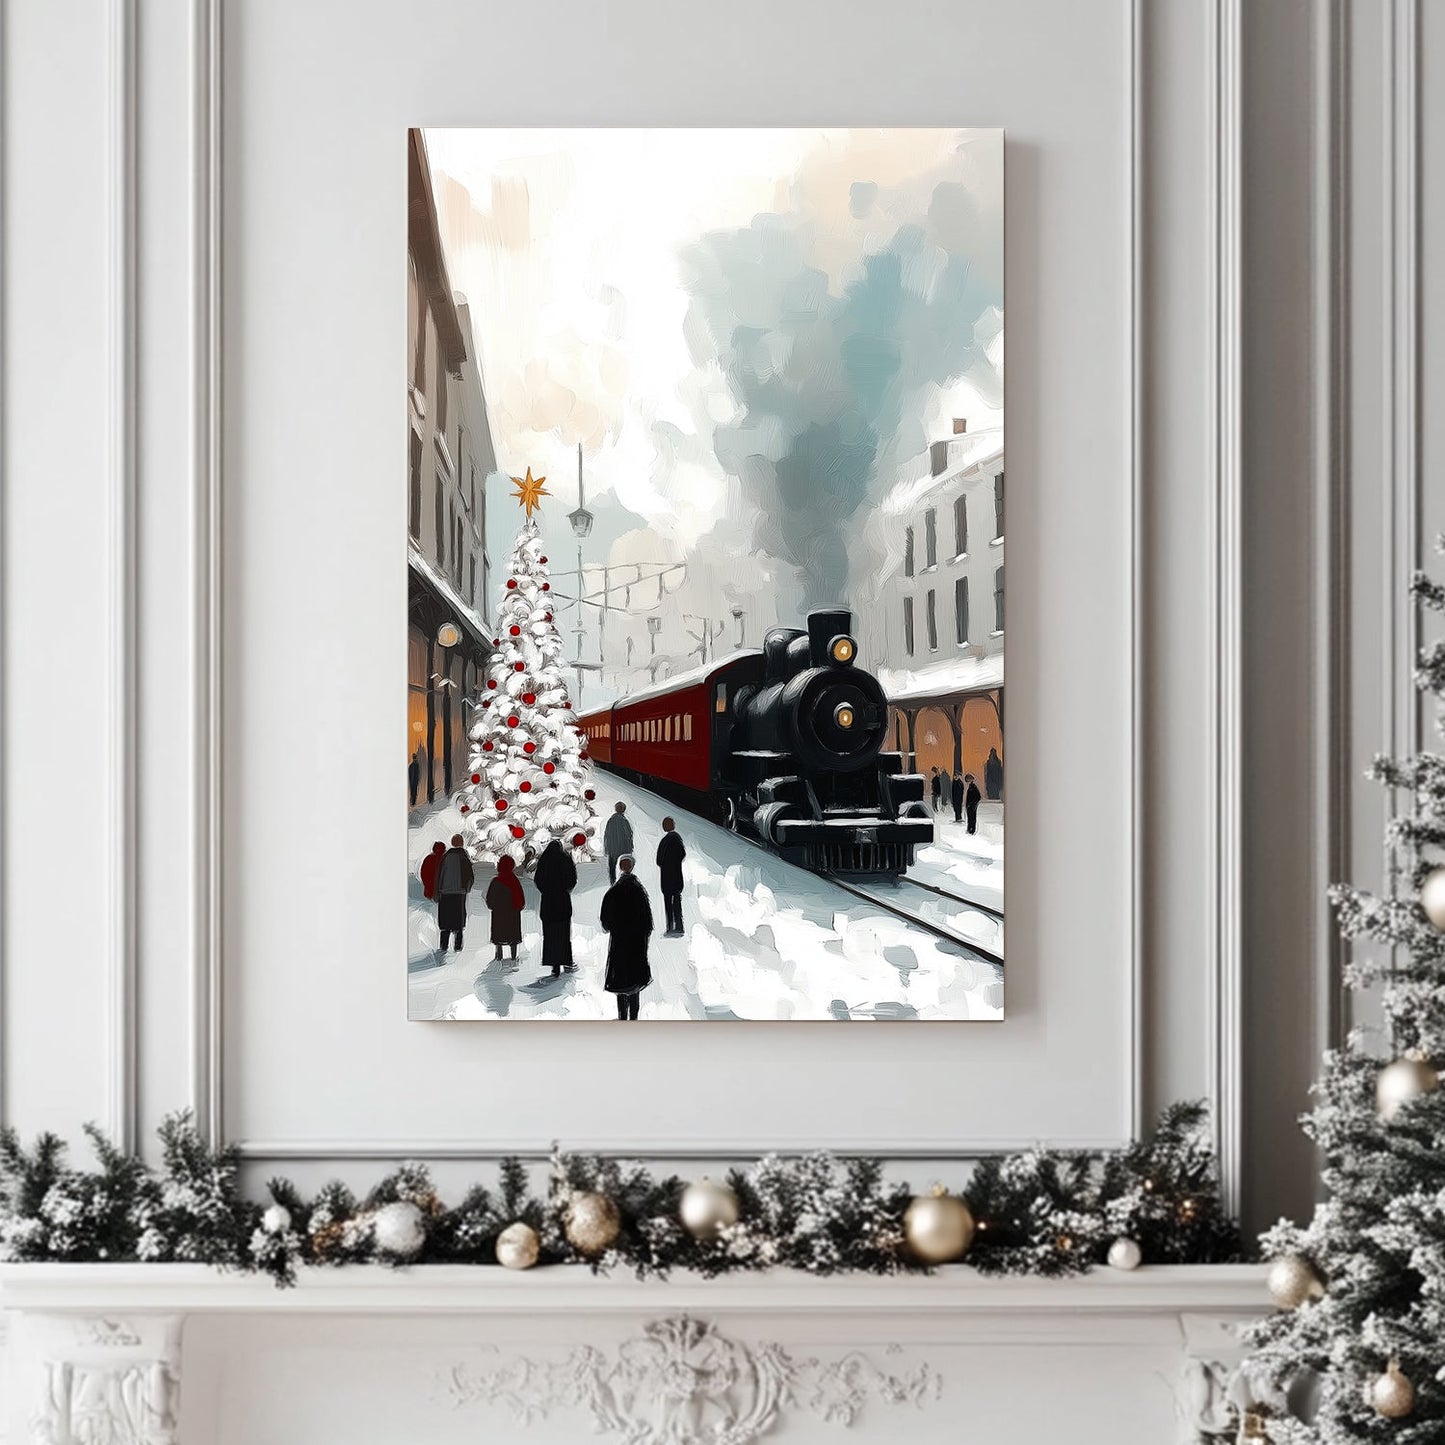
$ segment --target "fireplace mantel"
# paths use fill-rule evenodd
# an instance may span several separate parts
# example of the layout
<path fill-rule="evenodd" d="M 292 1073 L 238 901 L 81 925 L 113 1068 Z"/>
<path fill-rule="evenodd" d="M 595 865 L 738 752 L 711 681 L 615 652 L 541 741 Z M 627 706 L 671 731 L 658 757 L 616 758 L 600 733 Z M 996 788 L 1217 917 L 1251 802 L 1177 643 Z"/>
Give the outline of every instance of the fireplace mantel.
<path fill-rule="evenodd" d="M 0 1307 L 9 1326 L 7 1409 L 10 1443 L 110 1438 L 118 1445 L 199 1445 L 211 1439 L 321 1440 L 457 1439 L 572 1440 L 596 1432 L 622 1440 L 708 1445 L 710 1422 L 724 1421 L 738 1442 L 776 1431 L 785 1439 L 824 1440 L 856 1421 L 869 1440 L 903 1409 L 908 1440 L 957 1439 L 969 1420 L 1023 1422 L 1067 1388 L 1082 1439 L 1092 1439 L 1093 1390 L 1099 1389 L 1099 1439 L 1206 1441 L 1226 1420 L 1229 1363 L 1238 1356 L 1237 1325 L 1269 1309 L 1261 1266 L 1159 1266 L 1059 1280 L 983 1277 L 963 1266 L 927 1276 L 816 1278 L 782 1271 L 710 1280 L 684 1274 L 653 1282 L 562 1266 L 525 1272 L 445 1266 L 308 1269 L 293 1288 L 189 1265 L 0 1266 Z M 345 1407 L 324 1398 L 329 1381 L 348 1397 Z M 98 1417 L 113 1434 L 93 1433 Z"/>

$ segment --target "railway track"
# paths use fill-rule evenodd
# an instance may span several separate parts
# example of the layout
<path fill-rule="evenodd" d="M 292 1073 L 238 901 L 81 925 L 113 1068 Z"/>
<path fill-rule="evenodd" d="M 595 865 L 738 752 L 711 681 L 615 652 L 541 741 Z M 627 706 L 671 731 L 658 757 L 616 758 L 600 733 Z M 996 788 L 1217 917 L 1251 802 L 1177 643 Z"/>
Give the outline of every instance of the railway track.
<path fill-rule="evenodd" d="M 898 881 L 924 890 L 949 901 L 958 903 L 982 914 L 1002 924 L 1004 917 L 1003 912 L 964 895 L 954 893 L 914 878 L 904 875 Z"/>
<path fill-rule="evenodd" d="M 905 908 L 899 904 L 844 879 L 835 873 L 819 874 L 827 879 L 831 884 L 917 928 L 921 929 L 944 941 L 954 944 L 1001 968 L 1005 965 L 1003 957 L 980 943 Z M 917 883 L 918 886 L 1002 919 L 1002 915 L 946 893 L 927 884 Z"/>

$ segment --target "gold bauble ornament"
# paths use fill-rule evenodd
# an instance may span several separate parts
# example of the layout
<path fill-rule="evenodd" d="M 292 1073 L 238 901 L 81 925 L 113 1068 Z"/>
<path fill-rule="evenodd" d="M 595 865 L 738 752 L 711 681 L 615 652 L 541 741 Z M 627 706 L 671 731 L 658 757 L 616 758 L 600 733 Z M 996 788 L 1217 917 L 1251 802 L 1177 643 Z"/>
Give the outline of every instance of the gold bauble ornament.
<path fill-rule="evenodd" d="M 723 1230 L 737 1223 L 740 1210 L 738 1197 L 731 1185 L 705 1177 L 691 1183 L 684 1189 L 679 1202 L 679 1217 L 684 1227 L 693 1239 L 704 1242 L 715 1240 Z"/>
<path fill-rule="evenodd" d="M 1430 922 L 1439 930 L 1445 931 L 1445 866 L 1436 866 L 1426 877 L 1419 890 L 1419 901 Z"/>
<path fill-rule="evenodd" d="M 1291 1311 L 1308 1301 L 1320 1300 L 1324 1294 L 1324 1284 L 1311 1262 L 1302 1255 L 1292 1254 L 1277 1259 L 1270 1266 L 1266 1281 L 1268 1292 L 1278 1307 Z"/>
<path fill-rule="evenodd" d="M 1415 1389 L 1409 1378 L 1401 1371 L 1398 1361 L 1392 1360 L 1384 1373 L 1374 1379 L 1369 1385 L 1369 1402 L 1378 1414 L 1387 1419 L 1400 1419 L 1411 1415 L 1415 1402 Z"/>
<path fill-rule="evenodd" d="M 961 1259 L 971 1244 L 975 1230 L 975 1222 L 965 1200 L 949 1194 L 940 1183 L 929 1195 L 914 1197 L 904 1214 L 904 1231 L 909 1248 L 917 1259 L 928 1264 L 943 1264 Z"/>
<path fill-rule="evenodd" d="M 617 1205 L 610 1197 L 601 1193 L 580 1191 L 573 1194 L 567 1208 L 564 1221 L 565 1234 L 570 1244 L 584 1255 L 597 1255 L 606 1251 L 615 1241 L 620 1233 L 621 1219 Z"/>
<path fill-rule="evenodd" d="M 536 1230 L 524 1222 L 518 1221 L 504 1228 L 497 1236 L 495 1250 L 498 1263 L 509 1269 L 522 1270 L 530 1268 L 538 1261 L 540 1241 Z"/>
<path fill-rule="evenodd" d="M 1378 1077 L 1376 1094 L 1378 1115 L 1385 1122 L 1391 1122 L 1403 1106 L 1438 1089 L 1440 1081 L 1438 1073 L 1421 1051 L 1411 1050 L 1383 1068 Z"/>

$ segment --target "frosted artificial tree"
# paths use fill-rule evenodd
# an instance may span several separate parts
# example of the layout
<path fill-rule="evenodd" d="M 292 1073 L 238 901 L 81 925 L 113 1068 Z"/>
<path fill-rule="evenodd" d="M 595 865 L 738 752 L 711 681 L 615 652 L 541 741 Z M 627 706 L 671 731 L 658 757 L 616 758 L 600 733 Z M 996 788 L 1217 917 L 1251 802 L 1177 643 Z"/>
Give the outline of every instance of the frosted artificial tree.
<path fill-rule="evenodd" d="M 468 850 L 477 861 L 495 863 L 504 853 L 524 867 L 556 838 L 580 861 L 600 854 L 592 803 L 595 798 L 586 739 L 572 714 L 564 675 L 563 640 L 556 621 L 543 544 L 533 512 L 539 505 L 545 478 L 533 479 L 529 468 L 525 479 L 513 479 L 527 516 L 516 540 L 497 608 L 495 647 L 469 730 L 469 779 L 458 792 Z"/>
<path fill-rule="evenodd" d="M 1379 945 L 1348 965 L 1347 982 L 1353 991 L 1378 986 L 1388 1049 L 1384 1058 L 1369 1048 L 1367 1031 L 1354 1029 L 1343 1047 L 1328 1054 L 1305 1129 L 1321 1149 L 1326 1197 L 1305 1229 L 1281 1221 L 1263 1240 L 1277 1313 L 1253 1327 L 1246 1374 L 1257 1394 L 1275 1403 L 1246 1422 L 1246 1434 L 1297 1445 L 1387 1441 L 1392 1445 L 1436 1445 L 1445 1440 L 1445 1098 L 1436 1069 L 1445 1058 L 1445 757 L 1426 751 L 1408 759 L 1377 758 L 1370 774 L 1405 802 L 1387 829 L 1392 896 L 1379 897 L 1348 886 L 1331 890 L 1342 936 Z M 1445 640 L 1423 650 L 1415 680 L 1419 688 L 1445 703 Z M 1421 577 L 1412 589 L 1422 607 L 1445 612 L 1445 589 Z M 1445 710 L 1436 723 L 1445 732 Z"/>

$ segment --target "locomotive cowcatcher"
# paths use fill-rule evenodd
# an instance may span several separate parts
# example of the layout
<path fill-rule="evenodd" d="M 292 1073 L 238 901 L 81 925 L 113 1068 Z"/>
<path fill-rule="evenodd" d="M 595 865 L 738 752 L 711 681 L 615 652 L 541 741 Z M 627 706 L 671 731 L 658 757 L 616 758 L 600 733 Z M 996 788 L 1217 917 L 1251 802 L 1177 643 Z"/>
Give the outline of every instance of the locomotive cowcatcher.
<path fill-rule="evenodd" d="M 766 634 L 762 650 L 745 650 L 579 718 L 593 761 L 753 838 L 787 860 L 821 872 L 900 875 L 914 860 L 914 849 L 933 840 L 934 830 L 921 775 L 904 771 L 901 754 L 884 750 L 889 708 L 878 679 L 856 664 L 857 646 L 847 609 L 811 612 L 806 630 L 777 627 Z"/>

